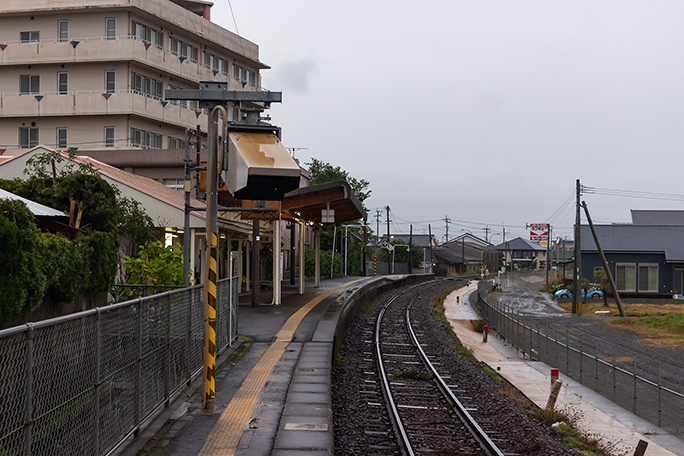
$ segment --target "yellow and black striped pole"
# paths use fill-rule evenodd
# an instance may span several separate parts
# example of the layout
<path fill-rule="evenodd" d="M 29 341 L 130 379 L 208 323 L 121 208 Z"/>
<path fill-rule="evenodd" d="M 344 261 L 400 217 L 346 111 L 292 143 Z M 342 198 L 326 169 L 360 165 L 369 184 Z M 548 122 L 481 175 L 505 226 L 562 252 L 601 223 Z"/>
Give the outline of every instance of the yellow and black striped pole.
<path fill-rule="evenodd" d="M 225 131 L 227 120 L 226 110 L 221 106 L 217 106 L 212 110 L 209 122 L 208 145 L 209 156 L 207 162 L 207 197 L 206 230 L 205 236 L 206 242 L 206 271 L 204 275 L 204 361 L 203 372 L 205 381 L 203 390 L 202 405 L 202 410 L 214 410 L 215 388 L 216 327 L 217 314 L 216 310 L 217 294 L 216 290 L 217 274 L 217 246 L 218 234 L 217 211 L 218 175 L 222 170 L 222 158 L 219 165 L 217 122 L 216 117 L 219 110 L 222 115 L 222 124 L 221 135 Z"/>

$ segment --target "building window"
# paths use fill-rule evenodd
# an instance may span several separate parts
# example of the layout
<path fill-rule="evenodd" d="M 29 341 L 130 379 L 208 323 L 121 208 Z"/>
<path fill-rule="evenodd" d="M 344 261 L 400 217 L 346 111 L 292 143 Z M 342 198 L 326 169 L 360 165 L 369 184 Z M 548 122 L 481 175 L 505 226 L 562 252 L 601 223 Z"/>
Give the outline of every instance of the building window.
<path fill-rule="evenodd" d="M 57 137 L 56 144 L 57 148 L 67 148 L 67 128 L 57 128 Z"/>
<path fill-rule="evenodd" d="M 169 37 L 169 50 L 171 53 L 180 57 L 183 57 L 193 62 L 197 62 L 198 56 L 198 48 L 186 42 L 177 39 L 173 37 Z"/>
<path fill-rule="evenodd" d="M 58 75 L 58 84 L 57 82 L 58 90 L 58 94 L 62 95 L 63 94 L 67 94 L 68 88 L 68 73 L 64 72 L 59 72 Z"/>
<path fill-rule="evenodd" d="M 104 130 L 105 143 L 105 147 L 114 147 L 115 145 L 115 128 L 113 127 L 105 127 Z"/>
<path fill-rule="evenodd" d="M 167 149 L 183 149 L 184 147 L 184 140 L 182 139 L 176 138 L 169 136 L 167 138 Z"/>
<path fill-rule="evenodd" d="M 38 128 L 32 127 L 19 127 L 19 148 L 31 148 L 37 146 L 39 142 Z"/>
<path fill-rule="evenodd" d="M 162 82 L 138 73 L 132 72 L 131 75 L 131 90 L 136 93 L 156 99 L 161 99 L 162 95 Z"/>
<path fill-rule="evenodd" d="M 616 287 L 618 291 L 629 291 L 633 292 L 636 291 L 636 264 L 616 264 Z"/>
<path fill-rule="evenodd" d="M 157 149 L 161 149 L 161 144 L 162 136 L 159 134 L 134 128 L 130 128 L 130 143 L 132 147 L 136 147 Z"/>
<path fill-rule="evenodd" d="M 638 282 L 640 292 L 657 292 L 659 289 L 659 282 L 658 265 L 654 264 L 639 264 L 639 271 Z"/>
<path fill-rule="evenodd" d="M 23 31 L 25 32 L 20 32 L 20 41 L 21 43 L 25 43 L 38 42 L 40 39 L 40 32 L 38 31 Z"/>
<path fill-rule="evenodd" d="M 116 38 L 116 18 L 106 18 L 105 21 L 105 36 L 107 40 L 112 40 Z"/>
<path fill-rule="evenodd" d="M 134 35 L 136 39 L 140 40 L 146 43 L 149 43 L 161 47 L 162 45 L 162 33 L 146 25 L 134 22 L 133 23 Z"/>
<path fill-rule="evenodd" d="M 20 94 L 32 94 L 39 93 L 40 89 L 40 79 L 39 75 L 20 75 Z"/>
<path fill-rule="evenodd" d="M 163 183 L 164 185 L 181 193 L 184 193 L 184 180 L 182 179 L 163 179 Z"/>
<path fill-rule="evenodd" d="M 68 41 L 68 20 L 61 20 L 59 21 L 58 22 L 58 41 L 60 42 L 64 42 Z"/>
<path fill-rule="evenodd" d="M 256 85 L 256 72 L 247 69 L 237 64 L 233 64 L 233 78 L 238 80 L 246 84 L 252 85 Z"/>
<path fill-rule="evenodd" d="M 114 93 L 115 91 L 116 83 L 115 70 L 106 70 L 105 73 L 105 92 L 108 93 Z"/>

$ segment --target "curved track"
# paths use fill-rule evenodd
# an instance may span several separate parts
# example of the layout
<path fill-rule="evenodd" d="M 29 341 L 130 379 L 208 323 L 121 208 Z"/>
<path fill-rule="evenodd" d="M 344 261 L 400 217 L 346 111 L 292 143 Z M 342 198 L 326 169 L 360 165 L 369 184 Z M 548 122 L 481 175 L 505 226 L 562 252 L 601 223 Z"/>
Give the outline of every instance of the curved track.
<path fill-rule="evenodd" d="M 502 452 L 477 422 L 458 398 L 457 393 L 467 398 L 465 390 L 453 391 L 438 371 L 439 361 L 431 361 L 428 352 L 422 347 L 419 337 L 421 333 L 420 324 L 411 320 L 411 307 L 416 300 L 429 299 L 435 282 L 413 286 L 387 302 L 378 315 L 375 330 L 375 353 L 378 375 L 386 399 L 397 438 L 404 454 L 412 455 L 445 451 L 456 451 L 460 454 L 503 456 Z"/>

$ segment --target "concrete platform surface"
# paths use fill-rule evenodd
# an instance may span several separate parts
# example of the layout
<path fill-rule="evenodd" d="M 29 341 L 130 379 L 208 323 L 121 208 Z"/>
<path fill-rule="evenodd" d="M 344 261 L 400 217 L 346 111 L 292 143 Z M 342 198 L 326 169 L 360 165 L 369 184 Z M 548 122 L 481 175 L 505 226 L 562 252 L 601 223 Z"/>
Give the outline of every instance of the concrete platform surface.
<path fill-rule="evenodd" d="M 618 450 L 628 455 L 632 455 L 640 439 L 648 442 L 646 456 L 663 456 L 684 455 L 684 441 L 631 413 L 596 392 L 561 374 L 563 384 L 557 406 L 579 414 L 578 424 L 583 431 L 594 436 L 599 436 Z M 477 282 L 472 282 L 469 286 L 458 290 L 447 297 L 445 301 L 445 314 L 455 332 L 463 344 L 472 349 L 476 358 L 488 364 L 540 407 L 545 407 L 548 400 L 551 388 L 550 378 L 551 367 L 543 363 L 524 359 L 519 351 L 495 333 L 490 331 L 487 343 L 483 342 L 483 334 L 474 331 L 471 322 L 480 318 L 470 305 L 470 294 L 477 292 Z"/>

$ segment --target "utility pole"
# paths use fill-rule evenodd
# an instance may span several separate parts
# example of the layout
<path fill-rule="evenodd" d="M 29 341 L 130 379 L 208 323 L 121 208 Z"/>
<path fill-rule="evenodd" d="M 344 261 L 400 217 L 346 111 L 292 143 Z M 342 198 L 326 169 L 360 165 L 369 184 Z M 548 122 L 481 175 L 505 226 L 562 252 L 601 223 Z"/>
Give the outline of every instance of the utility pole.
<path fill-rule="evenodd" d="M 376 276 L 377 272 L 377 250 L 379 234 L 379 227 L 380 213 L 381 213 L 380 209 L 376 209 L 376 215 L 375 213 L 376 221 L 376 230 L 374 252 L 374 256 L 373 260 L 374 264 L 374 274 L 372 275 Z"/>
<path fill-rule="evenodd" d="M 547 223 L 547 249 L 546 270 L 546 279 L 545 284 L 548 285 L 549 283 L 550 261 L 550 244 L 552 239 L 551 232 L 551 225 Z"/>
<path fill-rule="evenodd" d="M 433 256 L 431 239 L 432 239 L 431 229 L 431 225 L 428 225 L 429 237 L 428 241 L 430 256 L 430 271 L 434 273 L 433 266 Z"/>
<path fill-rule="evenodd" d="M 486 227 L 482 229 L 485 233 L 485 241 L 488 242 L 488 239 L 489 233 L 491 230 L 487 225 Z"/>
<path fill-rule="evenodd" d="M 450 218 L 447 216 L 445 216 L 445 239 L 445 243 L 448 243 L 449 239 L 449 228 Z"/>
<path fill-rule="evenodd" d="M 412 272 L 412 245 L 413 247 L 412 238 L 412 223 L 410 226 L 409 242 L 408 255 L 408 273 L 411 274 Z"/>
<path fill-rule="evenodd" d="M 581 317 L 581 302 L 578 310 L 578 296 L 580 296 L 581 290 L 581 261 L 580 238 L 580 226 L 581 216 L 580 211 L 581 187 L 580 180 L 576 179 L 576 217 L 574 239 L 575 237 L 574 252 L 573 279 L 573 286 L 572 313 L 574 314 L 578 312 Z"/>
<path fill-rule="evenodd" d="M 218 224 L 217 219 L 218 197 L 218 179 L 223 170 L 224 154 L 219 152 L 219 137 L 222 137 L 225 145 L 228 119 L 227 112 L 224 106 L 229 102 L 263 103 L 263 109 L 253 109 L 247 112 L 247 124 L 254 126 L 259 124 L 259 114 L 273 102 L 282 102 L 282 92 L 263 92 L 229 91 L 226 83 L 210 81 L 200 81 L 200 90 L 184 89 L 168 89 L 165 94 L 167 100 L 198 100 L 200 108 L 211 109 L 208 119 L 207 158 L 207 187 L 205 241 L 205 260 L 203 270 L 204 338 L 202 410 L 213 410 L 215 398 L 215 354 L 217 319 L 216 305 L 217 299 L 216 291 L 218 258 Z M 198 153 L 200 148 L 198 139 Z M 219 125 L 219 114 L 221 119 Z"/>
<path fill-rule="evenodd" d="M 390 242 L 390 207 L 386 205 L 386 209 L 387 219 L 386 221 L 387 225 L 387 238 L 388 246 L 389 248 Z M 389 250 L 388 248 L 387 263 L 388 269 L 388 273 L 391 271 L 390 266 L 390 259 Z"/>

